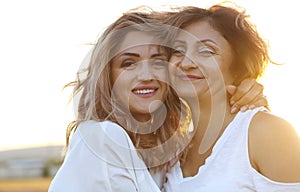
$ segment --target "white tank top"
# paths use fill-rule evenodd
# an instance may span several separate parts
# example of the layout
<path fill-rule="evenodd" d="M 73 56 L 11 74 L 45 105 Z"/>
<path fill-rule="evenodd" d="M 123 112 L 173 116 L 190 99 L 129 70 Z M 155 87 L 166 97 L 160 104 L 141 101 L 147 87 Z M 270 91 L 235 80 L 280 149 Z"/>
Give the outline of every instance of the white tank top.
<path fill-rule="evenodd" d="M 193 192 L 245 192 L 253 191 L 262 192 L 300 192 L 300 183 L 284 183 L 272 181 L 259 173 L 251 166 L 248 154 L 248 127 L 254 115 L 259 111 L 266 110 L 263 108 L 259 108 L 243 112 L 239 112 L 234 119 L 228 126 L 213 148 L 212 153 L 206 160 L 204 165 L 199 168 L 198 172 L 195 176 L 182 178 L 183 176 L 179 161 L 167 174 L 167 183 L 164 184 L 164 192 L 180 192 L 184 191 Z"/>

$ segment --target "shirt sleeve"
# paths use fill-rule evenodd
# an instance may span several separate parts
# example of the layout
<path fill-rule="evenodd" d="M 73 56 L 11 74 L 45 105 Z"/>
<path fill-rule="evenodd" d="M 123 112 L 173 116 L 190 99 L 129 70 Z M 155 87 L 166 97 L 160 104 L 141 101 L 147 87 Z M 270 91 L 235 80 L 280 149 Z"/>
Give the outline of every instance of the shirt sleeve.
<path fill-rule="evenodd" d="M 121 191 L 144 191 L 160 191 L 152 179 L 145 165 L 138 155 L 130 139 L 125 131 L 121 127 L 114 123 L 110 122 L 102 122 L 88 121 L 79 125 L 72 139 L 64 162 L 55 176 L 49 188 L 49 192 L 84 192 L 89 191 L 94 192 Z"/>

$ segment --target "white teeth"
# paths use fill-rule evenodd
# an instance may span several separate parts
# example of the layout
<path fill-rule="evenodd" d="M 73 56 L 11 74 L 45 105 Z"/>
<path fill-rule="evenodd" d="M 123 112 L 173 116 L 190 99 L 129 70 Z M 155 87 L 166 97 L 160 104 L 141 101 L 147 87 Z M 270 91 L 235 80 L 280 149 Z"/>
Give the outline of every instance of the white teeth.
<path fill-rule="evenodd" d="M 145 89 L 141 90 L 135 90 L 134 93 L 141 94 L 147 94 L 155 92 L 154 91 L 154 89 Z"/>

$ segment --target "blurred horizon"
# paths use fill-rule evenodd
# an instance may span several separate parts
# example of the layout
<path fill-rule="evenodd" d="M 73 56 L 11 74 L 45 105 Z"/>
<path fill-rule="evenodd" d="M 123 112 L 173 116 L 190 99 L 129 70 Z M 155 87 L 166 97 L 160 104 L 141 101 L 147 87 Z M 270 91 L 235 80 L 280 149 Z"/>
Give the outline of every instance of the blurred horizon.
<path fill-rule="evenodd" d="M 33 148 L 37 148 L 48 147 L 63 146 L 64 148 L 65 144 L 66 143 L 61 143 L 57 142 L 59 143 L 39 143 L 24 145 L 8 146 L 4 147 L 0 147 L 0 152 L 16 150 L 19 150 Z"/>

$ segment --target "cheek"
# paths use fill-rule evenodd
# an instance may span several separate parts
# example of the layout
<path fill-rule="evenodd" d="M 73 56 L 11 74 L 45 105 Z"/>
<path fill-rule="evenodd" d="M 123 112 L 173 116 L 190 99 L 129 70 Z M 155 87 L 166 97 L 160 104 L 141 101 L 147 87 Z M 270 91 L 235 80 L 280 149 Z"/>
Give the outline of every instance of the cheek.
<path fill-rule="evenodd" d="M 112 79 L 111 77 L 112 87 L 112 93 L 115 98 L 119 98 L 118 101 L 121 98 L 129 97 L 127 96 L 129 91 L 129 80 L 126 75 L 125 73 L 112 73 Z"/>
<path fill-rule="evenodd" d="M 121 73 L 117 70 L 113 70 L 113 68 L 110 73 L 110 80 L 113 86 L 114 84 L 117 80 L 120 74 Z"/>
<path fill-rule="evenodd" d="M 225 82 L 227 83 L 231 83 L 233 78 L 232 73 L 233 72 L 230 66 L 232 65 L 229 64 L 224 64 L 219 66 L 220 72 L 221 72 Z"/>
<path fill-rule="evenodd" d="M 155 79 L 163 83 L 168 83 L 169 79 L 168 69 L 167 67 L 164 69 L 154 71 L 155 77 Z"/>
<path fill-rule="evenodd" d="M 224 80 L 225 79 L 225 77 L 227 82 L 232 81 L 234 72 L 233 70 L 234 60 L 234 55 L 232 50 L 230 49 L 232 48 L 229 48 L 224 51 L 229 54 L 224 54 L 222 58 L 221 57 L 222 61 L 222 62 L 220 67 L 224 76 Z"/>
<path fill-rule="evenodd" d="M 117 85 L 122 84 L 127 84 L 124 82 L 129 82 L 131 78 L 132 79 L 134 77 L 134 73 L 131 73 L 125 70 L 119 69 L 115 69 L 117 70 L 112 70 L 111 75 L 111 81 L 112 83 Z"/>
<path fill-rule="evenodd" d="M 182 60 L 180 57 L 174 55 L 172 56 L 171 56 L 169 60 L 169 64 L 175 66 L 176 64 L 177 63 Z"/>
<path fill-rule="evenodd" d="M 176 74 L 177 66 L 176 68 L 175 62 L 172 62 L 171 64 L 171 61 L 168 67 L 168 74 L 171 81 L 171 84 L 173 79 L 174 79 L 174 75 Z"/>
<path fill-rule="evenodd" d="M 162 82 L 162 89 L 163 97 L 166 97 L 168 90 L 169 84 Z"/>

